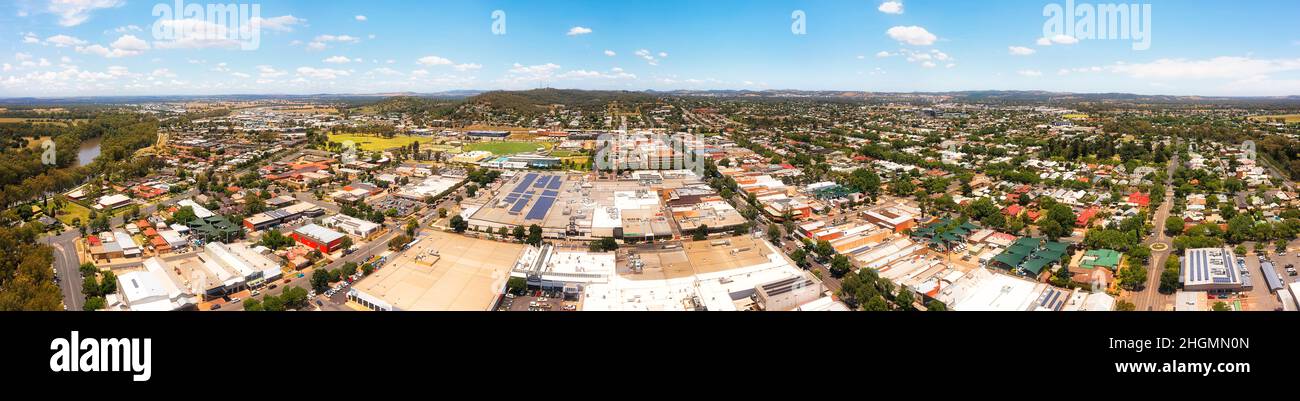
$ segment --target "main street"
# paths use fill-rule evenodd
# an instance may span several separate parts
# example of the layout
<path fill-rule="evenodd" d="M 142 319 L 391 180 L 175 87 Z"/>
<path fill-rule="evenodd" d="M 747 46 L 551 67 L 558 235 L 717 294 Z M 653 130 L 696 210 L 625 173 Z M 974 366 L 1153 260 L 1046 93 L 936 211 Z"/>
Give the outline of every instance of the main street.
<path fill-rule="evenodd" d="M 1163 311 L 1170 306 L 1171 299 L 1170 295 L 1159 293 L 1160 279 L 1166 262 L 1173 251 L 1171 240 L 1164 231 L 1166 221 L 1169 217 L 1174 199 L 1174 192 L 1172 187 L 1166 187 L 1163 201 L 1153 217 L 1153 223 L 1156 233 L 1143 242 L 1141 246 L 1147 246 L 1151 251 L 1150 264 L 1147 270 L 1147 278 L 1144 289 L 1140 292 L 1133 294 L 1133 302 L 1138 310 L 1144 310 Z M 1174 154 L 1167 166 L 1167 177 L 1172 178 L 1178 165 L 1178 155 Z"/>

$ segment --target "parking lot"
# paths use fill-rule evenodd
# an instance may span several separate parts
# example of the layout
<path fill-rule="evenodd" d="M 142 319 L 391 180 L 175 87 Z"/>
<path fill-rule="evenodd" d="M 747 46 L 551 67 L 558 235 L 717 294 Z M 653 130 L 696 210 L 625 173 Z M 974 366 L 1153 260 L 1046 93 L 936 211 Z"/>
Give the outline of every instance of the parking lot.
<path fill-rule="evenodd" d="M 1253 287 L 1251 291 L 1244 293 L 1242 299 L 1243 309 L 1253 311 L 1272 311 L 1282 306 L 1276 294 L 1270 291 L 1262 273 L 1260 260 L 1256 252 L 1249 252 L 1244 258 L 1247 271 L 1251 279 Z M 1287 252 L 1284 256 L 1273 252 L 1269 252 L 1264 255 L 1266 259 L 1273 263 L 1274 270 L 1284 285 L 1298 281 L 1296 276 L 1289 276 L 1285 269 L 1287 265 L 1300 265 L 1300 258 L 1293 252 Z"/>
<path fill-rule="evenodd" d="M 527 295 L 523 296 L 505 297 L 502 301 L 497 310 L 500 311 L 557 311 L 576 310 L 579 302 L 564 301 L 561 294 L 557 292 L 551 293 L 540 293 L 535 291 Z"/>

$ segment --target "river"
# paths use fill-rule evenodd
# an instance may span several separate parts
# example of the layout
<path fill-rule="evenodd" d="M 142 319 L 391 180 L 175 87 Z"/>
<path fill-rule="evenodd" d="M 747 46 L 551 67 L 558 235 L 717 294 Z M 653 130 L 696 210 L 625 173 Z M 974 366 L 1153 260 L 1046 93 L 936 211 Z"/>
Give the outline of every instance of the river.
<path fill-rule="evenodd" d="M 78 166 L 84 166 L 90 164 L 94 159 L 100 155 L 101 151 L 101 138 L 97 137 L 81 141 L 78 153 Z"/>

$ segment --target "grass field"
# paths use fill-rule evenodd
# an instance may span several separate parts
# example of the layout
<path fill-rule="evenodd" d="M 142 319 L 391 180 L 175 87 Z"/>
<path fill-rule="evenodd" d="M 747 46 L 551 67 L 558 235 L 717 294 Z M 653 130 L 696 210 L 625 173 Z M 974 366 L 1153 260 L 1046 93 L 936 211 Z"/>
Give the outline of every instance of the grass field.
<path fill-rule="evenodd" d="M 525 142 L 505 141 L 503 142 L 485 142 L 468 144 L 462 147 L 466 151 L 486 150 L 496 155 L 506 155 L 531 152 L 535 152 L 539 148 L 549 148 L 551 144 L 535 142 Z"/>
<path fill-rule="evenodd" d="M 1300 123 L 1300 114 L 1287 114 L 1285 115 L 1276 115 L 1254 116 L 1248 118 L 1252 121 L 1264 121 L 1271 122 L 1275 119 L 1282 119 L 1286 124 L 1295 123 Z"/>
<path fill-rule="evenodd" d="M 366 135 L 344 134 L 329 134 L 329 141 L 343 143 L 347 141 L 352 141 L 361 151 L 379 151 L 406 146 L 413 142 L 419 142 L 422 144 L 433 142 L 433 138 L 401 135 L 388 138 Z"/>
<path fill-rule="evenodd" d="M 74 202 L 69 201 L 61 213 L 56 218 L 66 225 L 71 226 L 74 219 L 79 218 L 81 223 L 85 224 L 89 224 L 89 216 L 90 210 L 83 206 Z"/>

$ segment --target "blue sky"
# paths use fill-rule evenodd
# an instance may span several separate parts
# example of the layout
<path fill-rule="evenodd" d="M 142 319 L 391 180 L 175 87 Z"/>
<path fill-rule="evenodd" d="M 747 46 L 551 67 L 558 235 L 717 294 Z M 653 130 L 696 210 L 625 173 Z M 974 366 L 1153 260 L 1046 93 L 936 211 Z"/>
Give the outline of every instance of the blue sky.
<path fill-rule="evenodd" d="M 154 27 L 213 27 L 205 18 L 161 20 L 152 13 L 156 7 L 175 9 L 176 1 L 102 0 L 20 0 L 0 4 L 0 97 L 180 94 L 433 92 L 460 89 L 526 89 L 540 86 L 591 89 L 790 89 L 892 91 L 1007 90 L 1251 96 L 1300 95 L 1300 29 L 1294 28 L 1300 2 L 1288 0 L 1238 2 L 1169 0 L 1124 3 L 1151 6 L 1149 32 L 1149 49 L 1137 50 L 1133 38 L 1079 38 L 1084 32 L 1045 33 L 1045 6 L 1067 7 L 1066 1 L 1017 0 L 995 1 L 879 0 L 540 1 L 260 1 L 260 13 L 256 46 L 235 33 L 251 33 L 229 26 L 229 33 L 165 35 Z M 504 11 L 505 34 L 493 34 L 493 11 Z"/>

